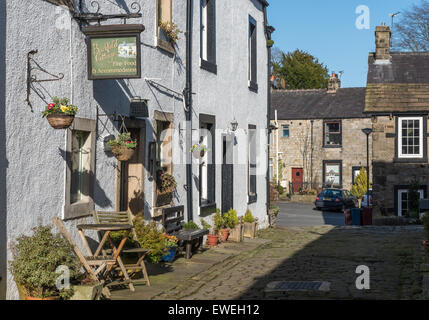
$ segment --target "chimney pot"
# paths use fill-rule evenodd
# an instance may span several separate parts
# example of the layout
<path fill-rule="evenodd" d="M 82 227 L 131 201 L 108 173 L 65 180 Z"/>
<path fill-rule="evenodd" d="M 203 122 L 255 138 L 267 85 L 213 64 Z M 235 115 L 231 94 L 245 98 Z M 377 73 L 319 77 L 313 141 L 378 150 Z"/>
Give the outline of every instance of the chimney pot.
<path fill-rule="evenodd" d="M 337 91 L 341 86 L 341 81 L 336 73 L 332 73 L 332 75 L 329 81 L 328 86 L 328 93 L 336 93 Z"/>

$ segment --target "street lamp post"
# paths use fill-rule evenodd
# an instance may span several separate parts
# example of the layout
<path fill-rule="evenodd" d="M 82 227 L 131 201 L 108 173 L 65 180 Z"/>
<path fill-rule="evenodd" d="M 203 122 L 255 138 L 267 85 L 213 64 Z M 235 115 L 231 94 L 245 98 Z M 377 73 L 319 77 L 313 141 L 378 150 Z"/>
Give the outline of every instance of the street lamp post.
<path fill-rule="evenodd" d="M 367 197 L 368 209 L 369 207 L 369 138 L 370 134 L 374 131 L 370 128 L 361 129 L 363 130 L 361 131 L 366 135 L 367 139 Z"/>

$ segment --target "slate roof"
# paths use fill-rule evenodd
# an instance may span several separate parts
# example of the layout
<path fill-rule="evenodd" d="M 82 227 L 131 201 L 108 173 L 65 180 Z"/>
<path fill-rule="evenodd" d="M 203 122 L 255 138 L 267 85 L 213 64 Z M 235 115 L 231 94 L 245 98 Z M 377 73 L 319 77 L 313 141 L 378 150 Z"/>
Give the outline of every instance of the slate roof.
<path fill-rule="evenodd" d="M 388 113 L 429 112 L 429 52 L 411 53 L 413 52 L 391 52 L 391 60 L 389 63 L 383 62 L 377 63 L 373 53 L 369 54 L 365 112 L 374 113 Z"/>
<path fill-rule="evenodd" d="M 366 118 L 370 115 L 363 113 L 365 105 L 366 88 L 341 88 L 335 93 L 327 93 L 327 89 L 303 90 L 273 90 L 271 94 L 271 119 L 275 120 L 275 111 L 277 108 L 278 120 L 295 120 L 318 119 L 334 119 L 357 118 Z"/>

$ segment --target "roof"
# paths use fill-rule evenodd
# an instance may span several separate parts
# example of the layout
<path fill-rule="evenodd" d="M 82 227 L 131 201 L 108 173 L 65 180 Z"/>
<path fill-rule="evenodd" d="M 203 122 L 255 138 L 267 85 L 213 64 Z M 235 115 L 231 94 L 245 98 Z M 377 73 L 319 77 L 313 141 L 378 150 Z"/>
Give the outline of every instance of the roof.
<path fill-rule="evenodd" d="M 367 91 L 365 112 L 378 113 L 406 112 L 425 111 L 429 111 L 429 52 L 391 52 L 391 62 L 377 62 L 373 53 L 369 54 L 368 65 Z"/>
<path fill-rule="evenodd" d="M 327 89 L 303 90 L 274 90 L 271 95 L 272 96 L 271 111 L 271 119 L 275 120 L 275 110 L 277 110 L 277 115 L 279 120 L 294 120 L 317 119 L 333 119 L 356 118 L 365 118 L 369 116 L 363 113 L 365 105 L 365 94 L 366 88 L 341 88 L 335 93 L 327 93 Z"/>

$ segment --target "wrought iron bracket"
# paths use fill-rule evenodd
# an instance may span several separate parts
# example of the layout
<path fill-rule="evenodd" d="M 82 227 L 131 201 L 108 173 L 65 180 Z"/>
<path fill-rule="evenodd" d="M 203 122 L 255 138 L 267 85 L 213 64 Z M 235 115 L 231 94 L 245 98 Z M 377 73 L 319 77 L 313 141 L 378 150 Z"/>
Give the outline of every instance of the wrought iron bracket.
<path fill-rule="evenodd" d="M 111 14 L 104 14 L 100 13 L 100 4 L 96 1 L 91 1 L 91 7 L 96 9 L 95 12 L 85 12 L 83 5 L 83 0 L 79 0 L 78 10 L 72 15 L 75 19 L 82 23 L 83 22 L 87 23 L 91 22 L 98 21 L 98 23 L 111 19 L 123 19 L 125 25 L 127 19 L 138 18 L 142 17 L 140 4 L 137 2 L 133 2 L 130 7 L 134 11 L 129 13 Z"/>
<path fill-rule="evenodd" d="M 36 83 L 56 81 L 60 80 L 64 78 L 64 74 L 63 73 L 59 73 L 58 75 L 53 74 L 49 72 L 43 68 L 36 62 L 34 61 L 33 56 L 38 53 L 38 50 L 33 50 L 27 53 L 27 81 L 26 98 L 26 102 L 31 106 L 30 99 L 31 84 Z M 33 70 L 37 70 L 49 75 L 54 78 L 48 79 L 37 79 L 36 74 L 35 76 L 32 72 Z"/>

